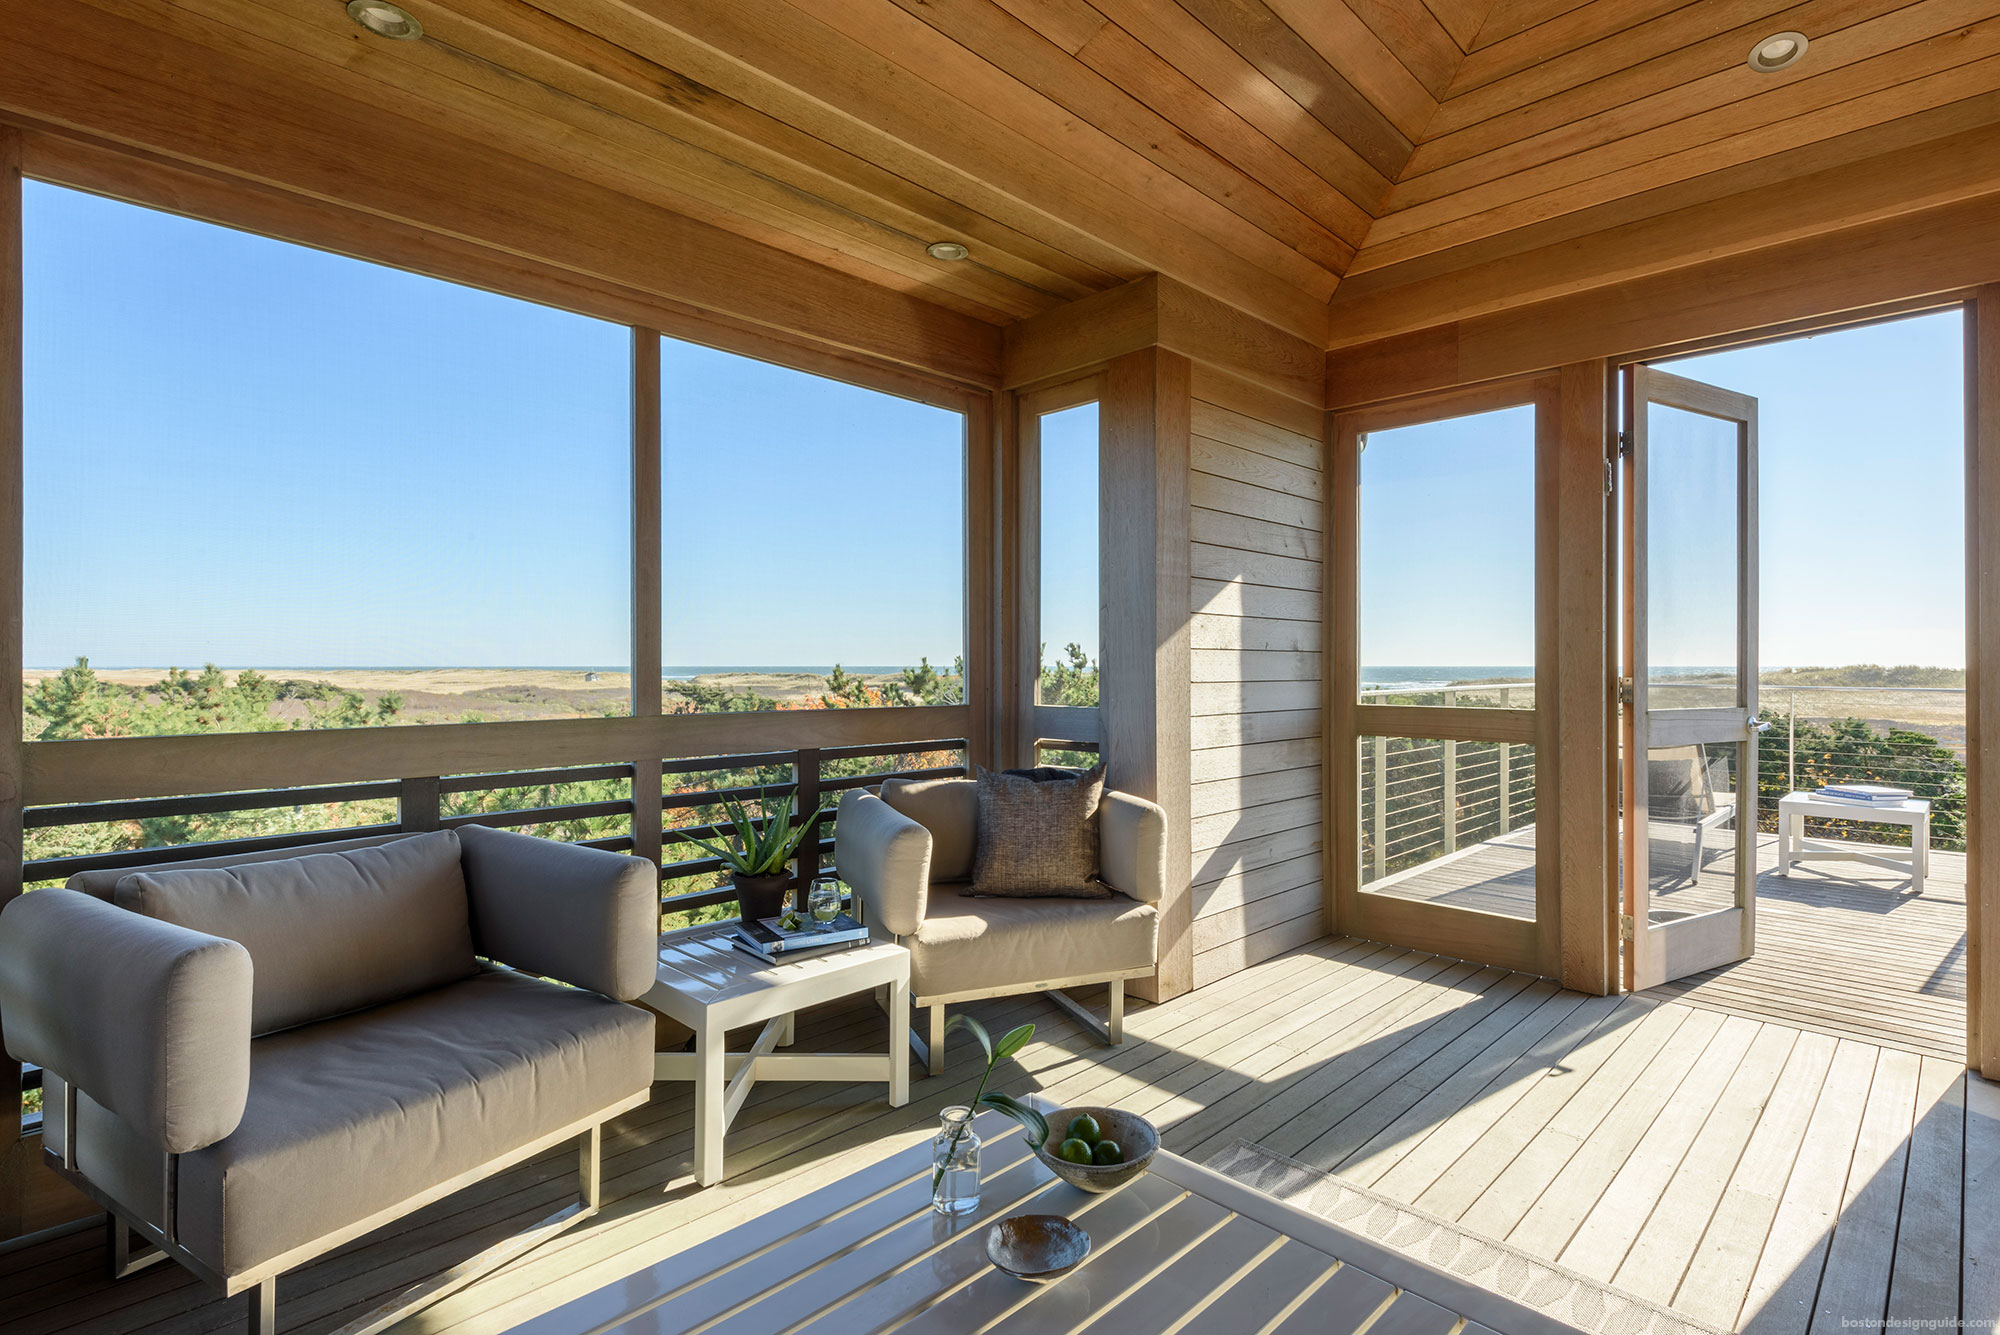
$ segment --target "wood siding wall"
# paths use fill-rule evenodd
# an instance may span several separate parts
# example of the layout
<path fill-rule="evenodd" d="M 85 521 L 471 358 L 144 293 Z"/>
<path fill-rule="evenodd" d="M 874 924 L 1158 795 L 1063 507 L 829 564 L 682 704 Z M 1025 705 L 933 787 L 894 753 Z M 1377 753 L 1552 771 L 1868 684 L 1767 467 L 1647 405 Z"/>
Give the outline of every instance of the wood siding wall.
<path fill-rule="evenodd" d="M 1321 413 L 1199 365 L 1193 379 L 1190 474 L 1191 748 L 1191 815 L 1194 981 L 1198 987 L 1313 939 L 1326 930 L 1322 813 L 1322 669 L 1323 493 Z"/>

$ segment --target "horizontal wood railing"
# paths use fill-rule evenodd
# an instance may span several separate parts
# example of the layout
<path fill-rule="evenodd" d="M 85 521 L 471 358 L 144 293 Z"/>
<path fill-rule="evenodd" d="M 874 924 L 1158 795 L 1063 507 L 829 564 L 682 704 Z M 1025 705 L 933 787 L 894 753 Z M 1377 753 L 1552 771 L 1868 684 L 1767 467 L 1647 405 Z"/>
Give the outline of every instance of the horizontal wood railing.
<path fill-rule="evenodd" d="M 838 750 L 972 736 L 975 721 L 969 705 L 949 705 L 640 716 L 32 742 L 23 747 L 24 799 L 31 807 L 185 794 L 373 781 L 391 778 L 624 762 L 641 755 L 673 759 L 806 747 Z"/>
<path fill-rule="evenodd" d="M 61 880 L 81 872 L 313 846 L 355 838 L 482 825 L 505 828 L 634 815 L 637 796 L 628 789 L 636 767 L 622 763 L 435 776 L 408 776 L 395 780 L 45 805 L 28 808 L 25 824 L 31 830 L 367 801 L 395 801 L 396 820 L 252 837 L 32 859 L 23 866 L 29 884 Z M 789 798 L 801 818 L 819 811 L 818 828 L 799 852 L 795 871 L 800 884 L 811 878 L 832 846 L 832 812 L 820 808 L 838 793 L 895 778 L 956 776 L 967 772 L 963 764 L 913 769 L 904 762 L 856 773 L 826 773 L 828 764 L 946 752 L 965 755 L 966 740 L 902 736 L 886 742 L 678 757 L 661 762 L 662 853 L 693 838 L 728 837 L 729 827 L 714 818 L 723 802 Z M 541 788 L 626 780 L 628 796 L 609 800 L 575 801 L 446 814 L 443 800 L 450 795 Z M 677 775 L 741 776 L 776 769 L 789 772 L 764 784 L 738 782 L 666 791 Z M 663 913 L 733 901 L 734 889 L 725 886 L 663 897 Z M 662 855 L 662 882 L 722 870 L 724 863 L 713 857 L 667 859 Z M 634 849 L 634 837 L 628 833 L 578 841 L 618 852 Z M 673 825 L 676 813 L 697 813 L 709 819 Z M 813 719 L 812 713 L 785 711 L 779 717 Z M 896 711 L 934 716 L 937 710 Z"/>

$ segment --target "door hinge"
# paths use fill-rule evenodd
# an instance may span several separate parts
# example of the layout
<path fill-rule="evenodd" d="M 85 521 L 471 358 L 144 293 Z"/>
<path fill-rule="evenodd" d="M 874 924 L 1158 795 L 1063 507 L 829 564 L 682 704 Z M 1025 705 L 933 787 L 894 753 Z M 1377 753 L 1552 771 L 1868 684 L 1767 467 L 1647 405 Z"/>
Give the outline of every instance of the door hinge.
<path fill-rule="evenodd" d="M 1606 460 L 1604 467 L 1604 493 L 1606 497 L 1613 496 L 1615 488 L 1614 479 L 1615 475 L 1612 461 Z"/>
<path fill-rule="evenodd" d="M 1629 455 L 1631 446 L 1631 438 L 1629 432 L 1621 429 L 1617 434 L 1617 453 L 1620 459 Z"/>
<path fill-rule="evenodd" d="M 1620 914 L 1618 925 L 1619 941 L 1633 941 L 1635 937 L 1635 921 L 1631 914 Z"/>
<path fill-rule="evenodd" d="M 1617 682 L 1617 694 L 1620 705 L 1631 705 L 1635 703 L 1635 690 L 1633 678 L 1629 676 L 1620 676 Z"/>

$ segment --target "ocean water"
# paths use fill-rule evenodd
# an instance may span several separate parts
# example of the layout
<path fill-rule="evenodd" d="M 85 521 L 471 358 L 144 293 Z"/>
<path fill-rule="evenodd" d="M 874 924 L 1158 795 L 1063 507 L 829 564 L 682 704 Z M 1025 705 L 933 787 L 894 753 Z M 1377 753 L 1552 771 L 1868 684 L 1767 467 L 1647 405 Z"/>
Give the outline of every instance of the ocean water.
<path fill-rule="evenodd" d="M 1431 690 L 1467 682 L 1510 681 L 1533 682 L 1534 667 L 1518 665 L 1370 665 L 1361 667 L 1359 675 L 1362 689 Z M 1673 667 L 1655 666 L 1652 671 L 1655 678 L 1670 676 L 1704 676 L 1733 671 L 1729 668 L 1714 666 L 1687 666 Z"/>

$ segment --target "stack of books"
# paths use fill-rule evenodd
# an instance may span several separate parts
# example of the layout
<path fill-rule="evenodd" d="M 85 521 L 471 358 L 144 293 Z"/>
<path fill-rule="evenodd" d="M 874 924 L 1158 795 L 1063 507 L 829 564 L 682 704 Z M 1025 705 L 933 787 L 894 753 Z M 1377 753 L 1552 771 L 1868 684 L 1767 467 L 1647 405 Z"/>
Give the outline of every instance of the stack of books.
<path fill-rule="evenodd" d="M 1911 790 L 1884 785 L 1862 784 L 1836 784 L 1823 786 L 1816 790 L 1815 797 L 1830 801 L 1865 807 L 1886 807 L 1897 806 L 1912 799 L 1914 795 Z"/>
<path fill-rule="evenodd" d="M 730 941 L 735 948 L 768 963 L 776 963 L 859 946 L 869 941 L 869 930 L 845 912 L 823 927 L 801 913 L 802 926 L 787 930 L 779 916 L 740 923 Z"/>

